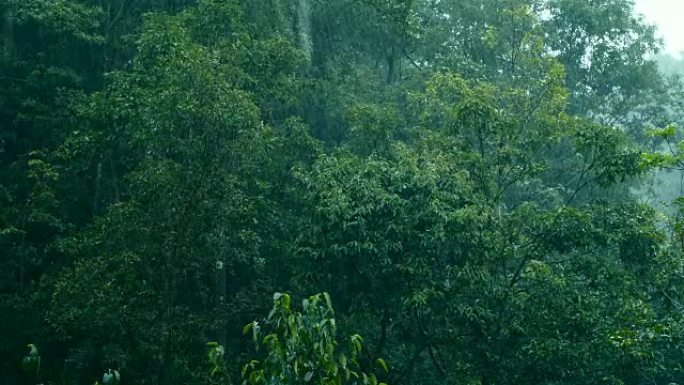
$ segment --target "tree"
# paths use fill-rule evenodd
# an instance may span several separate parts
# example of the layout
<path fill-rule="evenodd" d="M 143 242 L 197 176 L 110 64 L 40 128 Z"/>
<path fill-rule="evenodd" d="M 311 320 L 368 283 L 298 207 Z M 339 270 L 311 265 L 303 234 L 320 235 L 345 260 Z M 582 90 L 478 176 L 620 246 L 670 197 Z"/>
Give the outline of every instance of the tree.
<path fill-rule="evenodd" d="M 267 226 L 270 203 L 260 197 L 270 195 L 270 187 L 260 176 L 276 175 L 266 153 L 277 147 L 278 134 L 261 119 L 278 122 L 275 109 L 266 109 L 278 104 L 278 82 L 285 81 L 297 65 L 284 61 L 297 58 L 296 50 L 281 40 L 257 41 L 245 35 L 222 34 L 223 41 L 215 41 L 215 48 L 200 45 L 202 20 L 212 11 L 232 11 L 235 5 L 208 2 L 203 7 L 174 16 L 150 14 L 138 42 L 138 52 L 131 69 L 111 74 L 107 90 L 93 94 L 81 108 L 83 127 L 66 141 L 58 154 L 65 167 L 62 177 L 76 179 L 80 170 L 105 165 L 92 199 L 101 215 L 88 230 L 63 243 L 62 252 L 77 262 L 57 275 L 48 319 L 62 341 L 75 340 L 70 358 L 80 354 L 89 372 L 98 372 L 109 366 L 121 367 L 131 379 L 144 377 L 154 382 L 188 381 L 197 376 L 198 361 L 189 352 L 202 344 L 206 335 L 214 335 L 226 344 L 231 326 L 243 323 L 244 312 L 228 312 L 230 306 L 259 306 L 239 303 L 245 291 L 269 289 L 261 286 L 266 266 L 259 254 L 262 226 Z M 276 46 L 285 66 L 268 69 L 260 64 L 274 64 Z M 256 63 L 260 73 L 248 73 Z M 240 24 L 229 28 L 240 31 Z"/>
<path fill-rule="evenodd" d="M 414 94 L 416 113 L 407 115 L 420 126 L 391 140 L 387 147 L 366 149 L 352 141 L 350 147 L 320 158 L 309 172 L 300 173 L 309 210 L 302 221 L 297 255 L 298 283 L 302 288 L 322 287 L 336 296 L 343 319 L 369 337 L 371 354 L 388 356 L 398 367 L 389 380 L 393 383 L 477 382 L 497 384 L 562 381 L 569 383 L 600 383 L 604 377 L 621 381 L 648 376 L 643 373 L 655 367 L 652 345 L 662 341 L 657 338 L 632 341 L 626 351 L 618 350 L 614 339 L 625 326 L 622 319 L 612 316 L 624 307 L 650 308 L 631 332 L 646 336 L 665 325 L 643 300 L 653 289 L 640 283 L 659 256 L 658 243 L 665 237 L 657 228 L 657 214 L 645 207 L 620 201 L 597 203 L 589 196 L 578 200 L 577 194 L 589 185 L 600 190 L 641 172 L 637 150 L 626 146 L 623 132 L 564 115 L 564 92 L 553 75 L 533 93 L 469 82 L 455 75 L 436 75 L 422 94 Z M 573 161 L 558 165 L 554 157 L 567 151 L 577 156 Z M 561 185 L 558 175 L 567 175 L 567 185 Z M 376 122 L 364 119 L 366 129 Z M 622 217 L 641 219 L 622 223 Z"/>
<path fill-rule="evenodd" d="M 326 293 L 314 295 L 302 302 L 303 313 L 291 309 L 291 297 L 285 293 L 274 293 L 274 306 L 266 321 L 266 325 L 272 332 L 262 337 L 260 324 L 256 321 L 246 325 L 243 334 L 251 333 L 257 352 L 260 348 L 267 349 L 262 360 L 252 360 L 243 367 L 242 374 L 245 384 L 303 384 L 307 383 L 324 384 L 351 384 L 378 385 L 378 380 L 374 373 L 368 374 L 361 371 L 362 337 L 358 335 L 353 335 L 345 340 L 347 347 L 340 352 L 337 339 L 336 324 L 330 296 Z M 387 373 L 388 368 L 384 361 L 378 357 L 375 363 Z"/>

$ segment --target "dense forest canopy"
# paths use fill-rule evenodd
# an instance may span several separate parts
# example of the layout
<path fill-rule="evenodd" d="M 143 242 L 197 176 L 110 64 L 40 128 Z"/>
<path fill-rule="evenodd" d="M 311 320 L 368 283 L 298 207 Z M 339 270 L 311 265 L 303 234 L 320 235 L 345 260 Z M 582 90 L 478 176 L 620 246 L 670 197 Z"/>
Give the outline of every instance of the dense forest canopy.
<path fill-rule="evenodd" d="M 238 384 L 299 384 L 634 385 L 684 383 L 684 197 L 680 197 L 684 150 L 677 127 L 684 123 L 683 64 L 657 55 L 662 44 L 629 0 L 0 0 L 0 384 Z"/>

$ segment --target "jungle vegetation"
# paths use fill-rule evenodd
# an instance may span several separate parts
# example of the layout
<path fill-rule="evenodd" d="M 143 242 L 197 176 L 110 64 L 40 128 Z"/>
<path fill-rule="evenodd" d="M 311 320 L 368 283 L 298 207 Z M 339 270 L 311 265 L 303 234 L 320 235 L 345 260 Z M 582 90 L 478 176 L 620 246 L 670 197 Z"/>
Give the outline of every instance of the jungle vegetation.
<path fill-rule="evenodd" d="M 668 196 L 665 208 L 651 203 L 659 188 L 653 178 L 680 182 L 684 159 L 678 128 L 684 124 L 684 85 L 676 70 L 665 71 L 657 56 L 661 46 L 655 28 L 634 12 L 633 0 L 0 0 L 0 384 L 84 385 L 269 384 L 512 385 L 646 385 L 684 383 L 684 197 Z"/>

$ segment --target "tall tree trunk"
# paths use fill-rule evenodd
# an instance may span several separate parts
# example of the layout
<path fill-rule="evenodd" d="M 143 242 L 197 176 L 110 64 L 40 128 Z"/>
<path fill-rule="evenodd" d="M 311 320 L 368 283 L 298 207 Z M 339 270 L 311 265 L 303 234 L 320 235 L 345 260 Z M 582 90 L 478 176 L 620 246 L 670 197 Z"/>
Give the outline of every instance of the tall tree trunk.
<path fill-rule="evenodd" d="M 392 84 L 396 81 L 397 63 L 398 59 L 396 55 L 396 48 L 393 43 L 390 52 L 386 55 L 387 65 L 387 84 Z"/>
<path fill-rule="evenodd" d="M 227 282 L 225 261 L 221 261 L 221 262 L 217 264 L 217 277 L 218 283 L 217 287 L 218 293 L 218 303 L 221 312 L 226 309 Z M 228 342 L 227 327 L 228 327 L 227 322 L 222 322 L 219 327 L 217 338 L 219 343 L 225 346 Z"/>
<path fill-rule="evenodd" d="M 3 58 L 7 61 L 11 60 L 14 54 L 14 16 L 11 9 L 8 7 L 5 11 L 3 15 L 3 28 L 2 32 L 3 38 Z"/>
<path fill-rule="evenodd" d="M 300 47 L 306 54 L 307 58 L 311 59 L 313 50 L 311 36 L 311 7 L 310 0 L 299 0 L 297 8 L 297 22 L 298 40 Z"/>
<path fill-rule="evenodd" d="M 102 161 L 99 161 L 97 165 L 93 201 L 93 215 L 97 215 L 100 214 L 101 205 L 100 204 L 101 199 L 102 177 Z"/>

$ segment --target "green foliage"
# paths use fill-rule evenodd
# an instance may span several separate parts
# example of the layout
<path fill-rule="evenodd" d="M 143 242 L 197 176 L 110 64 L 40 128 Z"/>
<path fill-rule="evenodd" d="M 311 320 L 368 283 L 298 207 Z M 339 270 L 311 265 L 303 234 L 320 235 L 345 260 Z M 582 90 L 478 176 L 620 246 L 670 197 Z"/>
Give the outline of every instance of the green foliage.
<path fill-rule="evenodd" d="M 23 370 L 36 376 L 38 376 L 40 371 L 41 357 L 38 351 L 38 348 L 33 344 L 28 344 L 29 353 L 22 359 L 21 366 Z"/>
<path fill-rule="evenodd" d="M 209 375 L 211 378 L 215 377 L 220 376 L 224 373 L 225 369 L 224 364 L 225 348 L 221 345 L 215 342 L 206 343 L 209 348 L 208 359 L 210 368 Z"/>
<path fill-rule="evenodd" d="M 50 30 L 54 33 L 69 35 L 84 42 L 103 43 L 103 38 L 98 32 L 102 11 L 101 7 L 66 0 L 54 1 L 32 0 L 25 1 L 7 0 L 5 7 L 9 7 L 11 13 L 15 14 L 18 23 L 22 24 L 32 22 Z"/>
<path fill-rule="evenodd" d="M 120 375 L 118 371 L 109 369 L 105 374 L 103 374 L 102 380 L 102 384 L 105 385 L 119 385 L 120 383 Z"/>
<path fill-rule="evenodd" d="M 340 352 L 338 348 L 336 323 L 330 297 L 327 293 L 314 295 L 302 302 L 302 313 L 293 309 L 291 298 L 287 293 L 274 293 L 274 306 L 266 320 L 266 327 L 272 331 L 262 337 L 262 327 L 256 320 L 244 327 L 243 334 L 251 333 L 257 351 L 262 348 L 266 350 L 264 357 L 260 360 L 252 360 L 242 368 L 243 383 L 252 385 L 263 384 L 353 384 L 378 385 L 377 377 L 373 374 L 366 374 L 360 370 L 360 361 L 362 350 L 362 338 L 358 335 L 353 335 L 347 339 L 345 349 Z M 377 364 L 387 372 L 387 366 L 382 359 L 378 359 Z"/>

